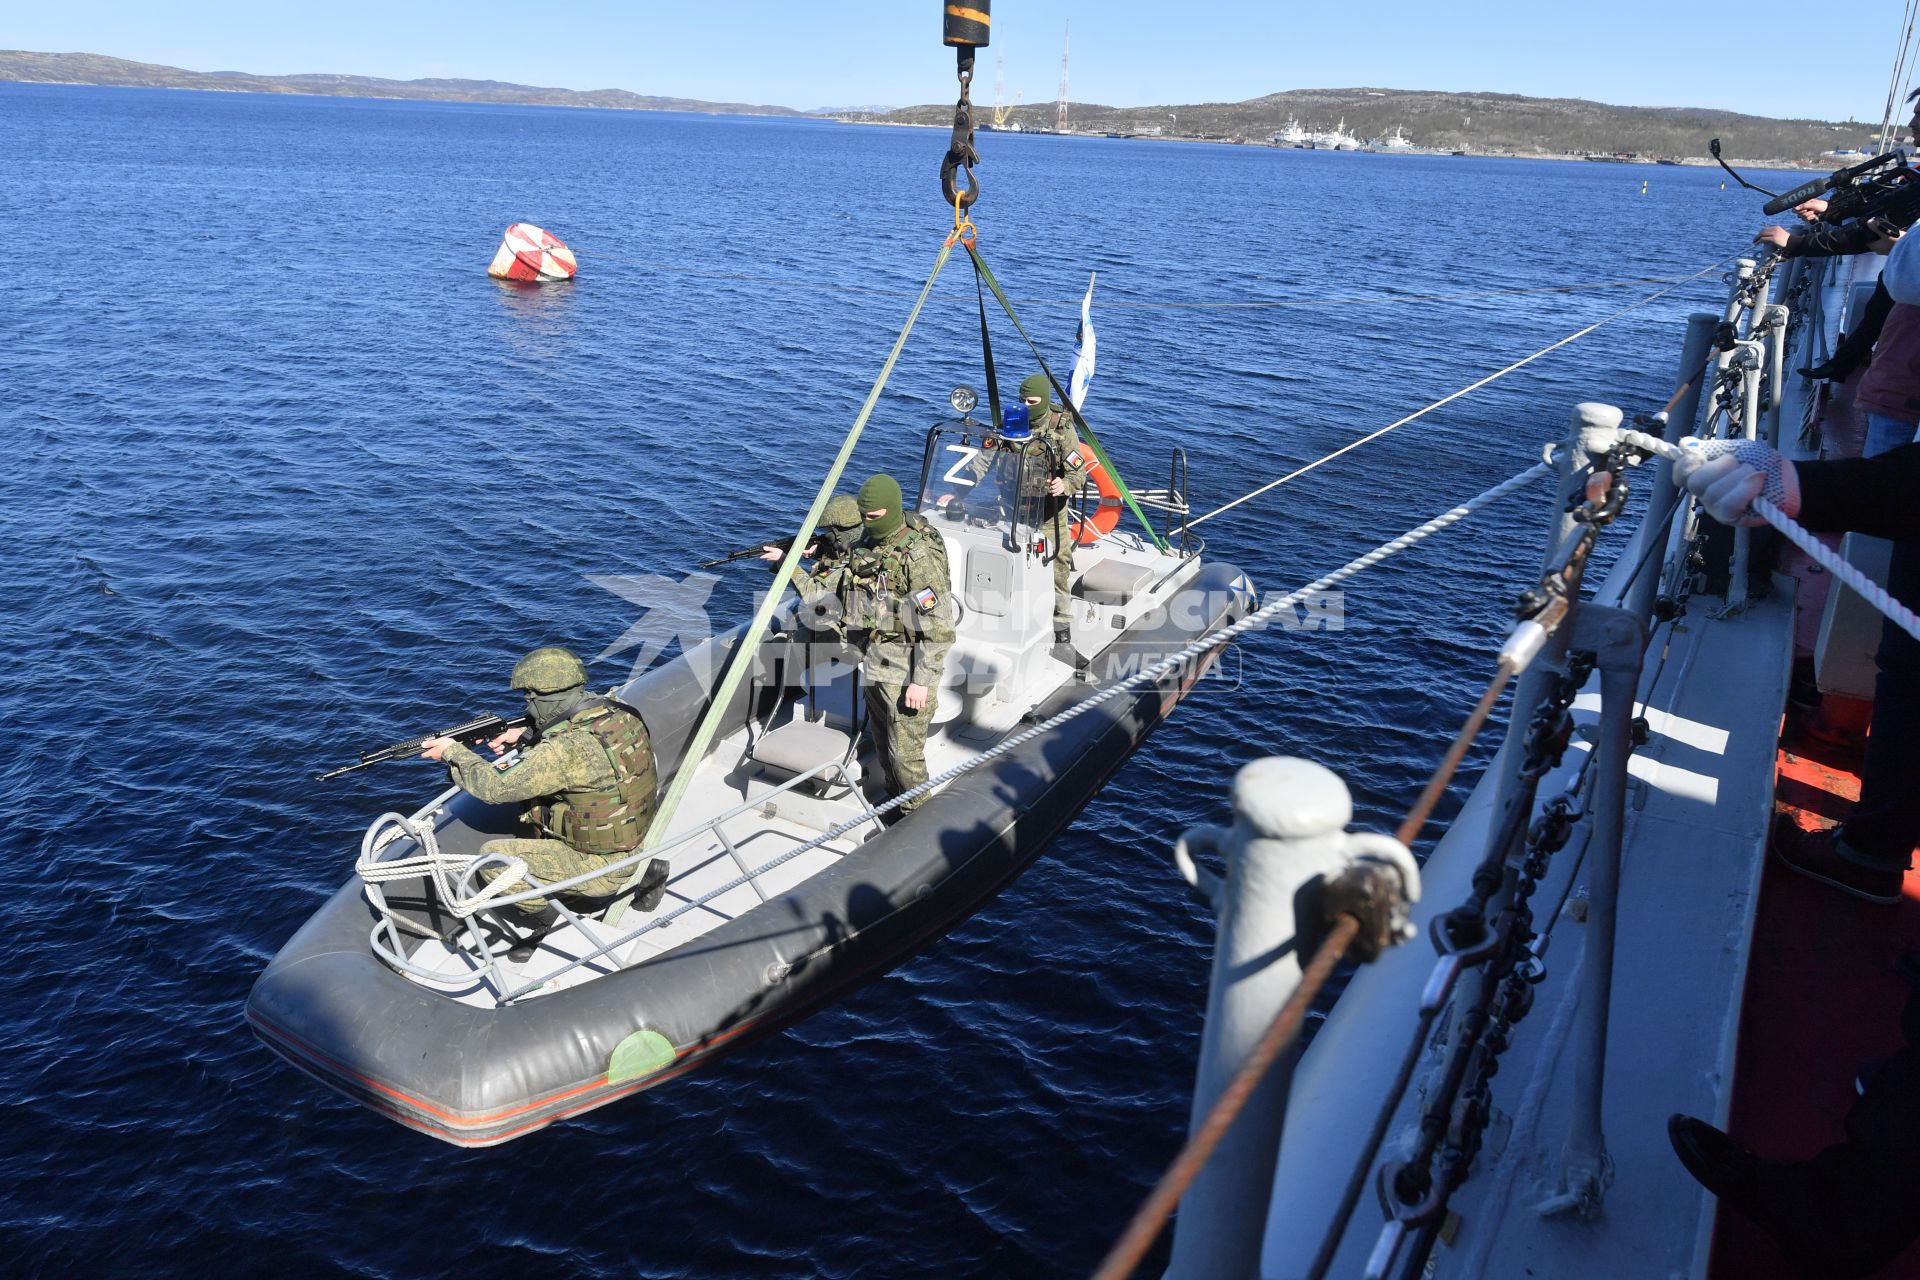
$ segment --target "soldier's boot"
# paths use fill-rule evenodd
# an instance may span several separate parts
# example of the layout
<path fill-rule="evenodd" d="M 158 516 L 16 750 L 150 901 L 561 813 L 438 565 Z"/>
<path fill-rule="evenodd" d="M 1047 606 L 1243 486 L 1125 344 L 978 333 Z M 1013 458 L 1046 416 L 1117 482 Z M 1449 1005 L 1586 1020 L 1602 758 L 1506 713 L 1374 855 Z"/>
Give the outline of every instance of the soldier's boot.
<path fill-rule="evenodd" d="M 636 910 L 644 913 L 651 912 L 659 906 L 664 896 L 669 878 L 670 868 L 668 860 L 654 857 L 649 863 L 634 891 L 633 904 Z"/>
<path fill-rule="evenodd" d="M 514 910 L 510 913 L 513 932 L 509 934 L 512 944 L 506 954 L 508 959 L 515 964 L 524 964 L 532 957 L 540 941 L 562 924 L 562 917 L 550 903 L 535 911 Z"/>
<path fill-rule="evenodd" d="M 1070 629 L 1056 629 L 1053 649 L 1050 656 L 1073 669 L 1077 674 L 1086 672 L 1090 667 L 1090 661 L 1085 655 L 1081 654 L 1073 644 Z"/>

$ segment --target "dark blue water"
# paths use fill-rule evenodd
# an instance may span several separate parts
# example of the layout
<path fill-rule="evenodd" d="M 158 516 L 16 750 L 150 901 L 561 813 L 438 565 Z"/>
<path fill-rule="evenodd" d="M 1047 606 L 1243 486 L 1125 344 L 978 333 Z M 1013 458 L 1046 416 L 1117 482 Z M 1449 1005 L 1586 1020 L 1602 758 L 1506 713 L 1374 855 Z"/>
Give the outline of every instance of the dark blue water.
<path fill-rule="evenodd" d="M 381 1120 L 296 1074 L 252 1040 L 240 1012 L 252 976 L 346 874 L 365 821 L 439 785 L 427 770 L 397 766 L 314 787 L 313 768 L 472 709 L 499 705 L 512 658 L 542 642 L 599 652 L 636 611 L 587 575 L 685 572 L 716 549 L 791 528 L 853 416 L 940 244 L 936 132 L 642 114 L 0 85 L 1 207 L 15 247 L 0 346 L 0 646 L 8 852 L 0 867 L 9 979 L 0 990 L 0 1271 L 418 1276 L 1067 1276 L 1091 1269 L 1181 1139 L 1212 930 L 1167 859 L 1179 828 L 1220 817 L 1232 767 L 1263 752 L 1307 754 L 1349 777 L 1364 821 L 1395 821 L 1478 689 L 1547 515 L 1540 496 L 1499 509 L 1350 585 L 1342 633 L 1261 636 L 1243 648 L 1242 683 L 1193 700 L 1025 879 L 950 937 L 839 1006 L 696 1077 L 493 1151 L 460 1152 Z M 1648 289 L 1312 308 L 1156 309 L 1111 304 L 1472 293 L 1689 273 L 1726 254 L 1757 224 L 1755 201 L 1703 170 L 1375 156 L 999 135 L 983 139 L 982 249 L 1016 299 L 1074 299 L 1098 269 L 1101 369 L 1087 412 L 1127 471 L 1152 484 L 1173 444 L 1190 453 L 1196 506 L 1208 508 L 1620 308 Z M 1581 398 L 1653 409 L 1670 389 L 1683 316 L 1719 293 L 1703 281 L 1207 527 L 1212 548 L 1270 587 L 1296 585 L 1527 464 Z M 971 276 L 957 265 L 942 280 L 851 469 L 917 468 L 921 434 L 954 382 L 980 382 Z M 482 274 L 504 225 L 528 218 L 580 249 L 581 279 L 543 292 L 498 287 Z M 1073 309 L 1030 304 L 1025 317 L 1060 368 L 1071 358 Z M 747 571 L 722 585 L 717 612 L 737 618 L 763 577 Z M 997 349 L 1009 384 L 1029 369 L 1004 325 Z"/>

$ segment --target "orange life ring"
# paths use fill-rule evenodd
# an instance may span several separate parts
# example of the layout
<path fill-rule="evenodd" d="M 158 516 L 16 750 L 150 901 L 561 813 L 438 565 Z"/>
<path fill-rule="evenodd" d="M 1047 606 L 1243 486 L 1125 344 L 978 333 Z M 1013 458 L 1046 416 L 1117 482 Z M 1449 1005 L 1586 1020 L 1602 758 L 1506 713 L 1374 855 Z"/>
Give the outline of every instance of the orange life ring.
<path fill-rule="evenodd" d="M 1087 477 L 1094 482 L 1099 494 L 1098 506 L 1091 515 L 1083 519 L 1076 517 L 1071 519 L 1074 541 L 1079 545 L 1093 545 L 1103 536 L 1112 532 L 1118 525 L 1124 503 L 1119 488 L 1103 465 L 1095 460 Z"/>

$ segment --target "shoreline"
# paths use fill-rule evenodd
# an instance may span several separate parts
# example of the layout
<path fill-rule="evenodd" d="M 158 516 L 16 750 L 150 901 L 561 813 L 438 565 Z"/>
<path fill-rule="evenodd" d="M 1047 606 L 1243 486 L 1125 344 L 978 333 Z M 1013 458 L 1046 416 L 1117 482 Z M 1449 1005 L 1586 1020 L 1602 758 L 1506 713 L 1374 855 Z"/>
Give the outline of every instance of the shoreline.
<path fill-rule="evenodd" d="M 1716 162 L 1709 156 L 1619 159 L 1598 152 L 1590 154 L 1467 149 L 1455 150 L 1414 147 L 1404 148 L 1361 147 L 1344 154 L 1577 162 L 1653 168 L 1660 167 L 1717 168 Z M 1017 136 L 1229 146 L 1259 150 L 1320 152 L 1332 149 L 1296 147 L 1284 144 L 1183 135 L 1114 135 L 1101 131 L 1007 130 L 988 129 L 983 132 Z M 1759 171 L 1827 172 L 1842 166 L 1770 159 L 1727 158 L 1727 164 Z M 859 119 L 830 115 L 811 117 L 845 125 L 949 131 L 950 124 Z"/>

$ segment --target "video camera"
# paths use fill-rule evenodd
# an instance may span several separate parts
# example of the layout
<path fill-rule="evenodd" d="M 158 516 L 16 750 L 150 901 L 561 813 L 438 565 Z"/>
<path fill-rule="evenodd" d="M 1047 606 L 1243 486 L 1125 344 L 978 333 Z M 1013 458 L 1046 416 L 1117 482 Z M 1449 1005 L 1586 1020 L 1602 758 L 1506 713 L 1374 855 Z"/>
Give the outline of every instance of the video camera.
<path fill-rule="evenodd" d="M 1762 211 L 1771 217 L 1830 191 L 1828 207 L 1819 220 L 1835 224 L 1880 216 L 1897 203 L 1920 204 L 1920 172 L 1908 166 L 1906 150 L 1897 148 L 1866 161 L 1813 180 L 1768 201 Z M 1912 219 L 1907 217 L 1892 219 L 1903 226 Z"/>

